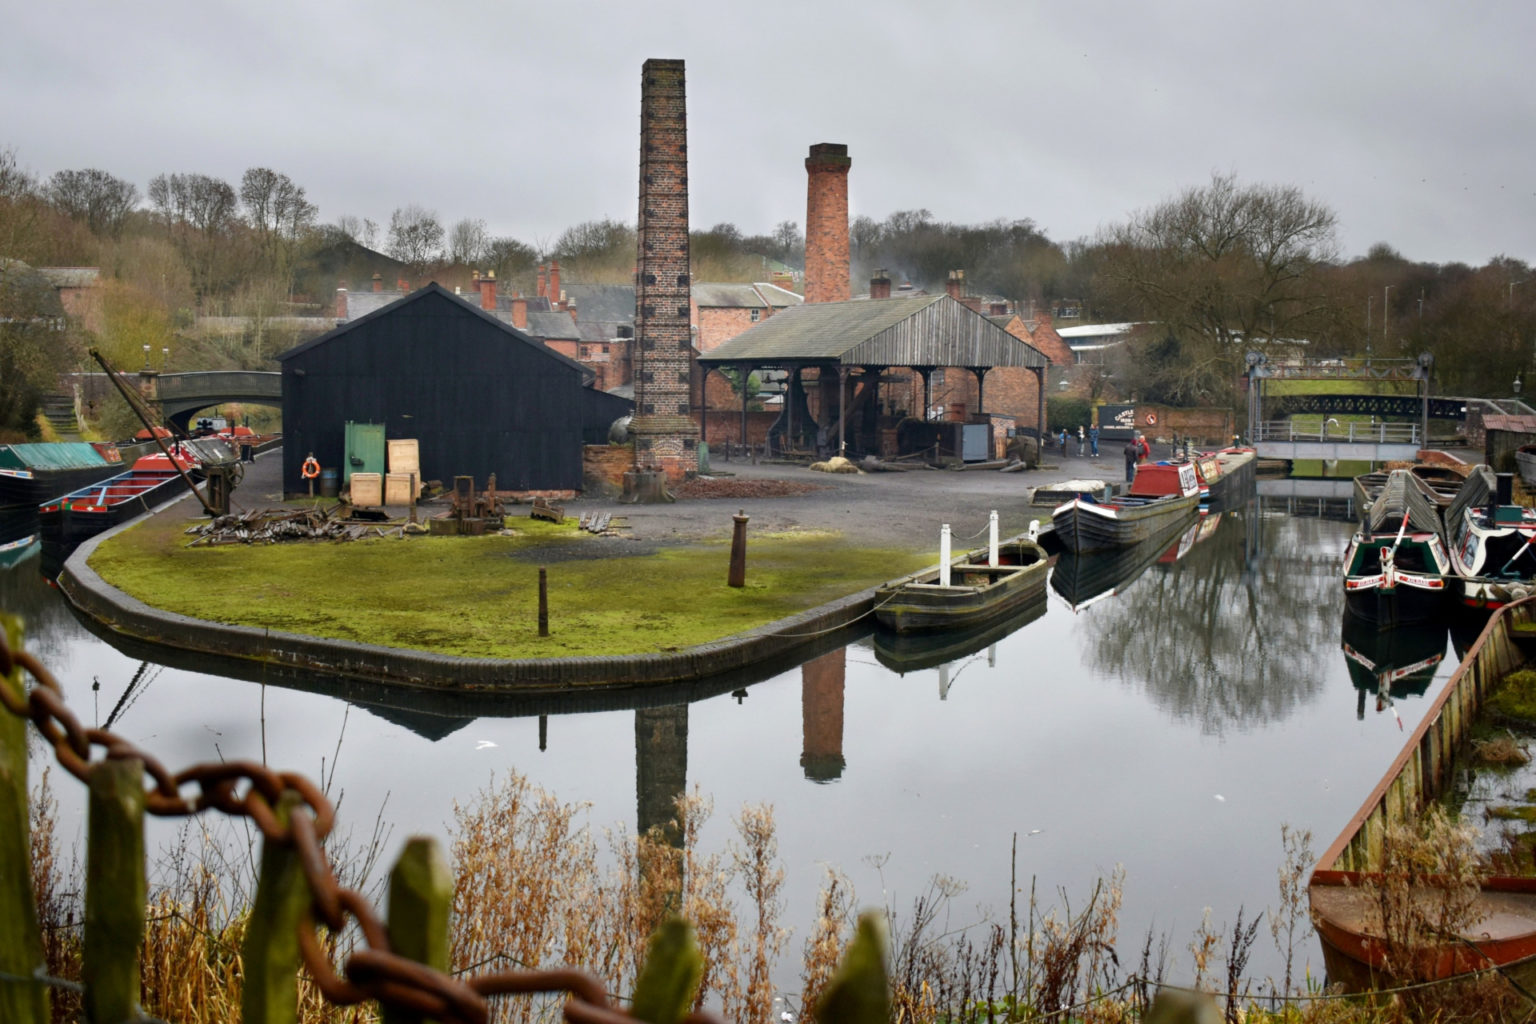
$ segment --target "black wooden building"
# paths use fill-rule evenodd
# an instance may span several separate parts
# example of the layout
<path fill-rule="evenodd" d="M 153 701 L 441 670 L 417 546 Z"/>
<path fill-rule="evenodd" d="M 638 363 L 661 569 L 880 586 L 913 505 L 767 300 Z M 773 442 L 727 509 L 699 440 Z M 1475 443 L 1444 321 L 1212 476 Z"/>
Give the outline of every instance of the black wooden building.
<path fill-rule="evenodd" d="M 311 451 L 323 467 L 342 467 L 346 422 L 383 423 L 387 439 L 418 439 L 422 478 L 448 481 L 456 475 L 473 475 L 480 487 L 493 472 L 499 491 L 578 490 L 582 487 L 582 444 L 606 442 L 609 424 L 632 411 L 633 402 L 589 388 L 590 371 L 433 283 L 384 307 L 281 354 L 284 443 L 284 488 L 295 492 L 304 489 L 300 466 Z"/>

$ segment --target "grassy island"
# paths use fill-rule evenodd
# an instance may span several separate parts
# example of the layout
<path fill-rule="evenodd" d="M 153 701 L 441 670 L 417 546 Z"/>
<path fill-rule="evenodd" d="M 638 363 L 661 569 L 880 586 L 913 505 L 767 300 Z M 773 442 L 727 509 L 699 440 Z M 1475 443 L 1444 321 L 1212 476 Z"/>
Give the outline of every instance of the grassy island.
<path fill-rule="evenodd" d="M 521 520 L 511 536 L 377 538 L 356 541 L 192 546 L 186 529 L 199 520 L 160 514 L 103 542 L 88 563 L 105 581 L 153 607 L 215 622 L 468 657 L 515 658 L 637 654 L 676 650 L 728 636 L 811 608 L 933 563 L 933 553 L 891 549 L 852 548 L 835 532 L 758 533 L 749 537 L 746 587 L 726 586 L 730 538 L 664 546 L 586 534 L 570 519 L 563 525 Z M 537 636 L 538 569 L 548 567 L 550 637 Z"/>

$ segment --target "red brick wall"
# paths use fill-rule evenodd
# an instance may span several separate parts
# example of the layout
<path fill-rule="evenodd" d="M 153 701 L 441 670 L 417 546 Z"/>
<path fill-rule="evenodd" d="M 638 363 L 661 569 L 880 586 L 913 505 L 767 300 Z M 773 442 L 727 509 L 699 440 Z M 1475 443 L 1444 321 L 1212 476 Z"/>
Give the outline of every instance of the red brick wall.
<path fill-rule="evenodd" d="M 584 492 L 590 496 L 612 497 L 622 493 L 623 475 L 634 468 L 634 453 L 630 444 L 619 445 L 589 445 L 583 447 L 583 480 Z"/>
<path fill-rule="evenodd" d="M 698 325 L 697 348 L 700 353 L 706 353 L 754 326 L 748 309 L 724 307 L 720 308 L 704 307 L 698 309 L 696 321 Z M 760 316 L 765 320 L 771 309 L 764 309 Z"/>
<path fill-rule="evenodd" d="M 805 164 L 808 174 L 808 187 L 806 229 L 805 286 L 804 298 L 807 303 L 848 301 L 851 297 L 850 260 L 848 224 L 848 176 L 851 165 L 846 145 L 824 143 L 811 146 Z"/>
<path fill-rule="evenodd" d="M 708 414 L 703 433 L 703 439 L 713 447 L 728 442 L 739 445 L 741 438 L 741 415 L 739 410 L 733 411 L 712 409 Z M 769 429 L 779 416 L 779 411 L 747 412 L 747 439 L 749 444 L 761 445 L 767 437 Z"/>
<path fill-rule="evenodd" d="M 1066 341 L 1055 331 L 1050 314 L 1043 312 L 1038 315 L 1034 333 L 1022 335 L 1028 341 L 1055 365 L 1071 366 L 1075 361 L 1075 357 Z"/>

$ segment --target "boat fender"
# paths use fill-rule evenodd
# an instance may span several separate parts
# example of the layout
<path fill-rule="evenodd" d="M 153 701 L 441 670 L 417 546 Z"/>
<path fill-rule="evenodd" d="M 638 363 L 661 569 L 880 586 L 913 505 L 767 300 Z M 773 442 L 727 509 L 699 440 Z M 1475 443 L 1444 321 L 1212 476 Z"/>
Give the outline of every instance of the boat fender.
<path fill-rule="evenodd" d="M 1522 600 L 1528 597 L 1530 592 L 1526 586 L 1516 585 L 1510 587 L 1508 591 L 1510 600 L 1515 601 Z"/>

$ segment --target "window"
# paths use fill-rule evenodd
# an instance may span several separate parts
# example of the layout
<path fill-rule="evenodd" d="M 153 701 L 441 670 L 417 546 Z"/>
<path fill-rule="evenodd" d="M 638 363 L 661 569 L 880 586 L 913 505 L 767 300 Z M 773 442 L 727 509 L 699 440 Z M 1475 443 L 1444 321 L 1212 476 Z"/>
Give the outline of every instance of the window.
<path fill-rule="evenodd" d="M 759 322 L 761 315 L 761 308 L 750 308 L 750 321 L 754 323 Z"/>

